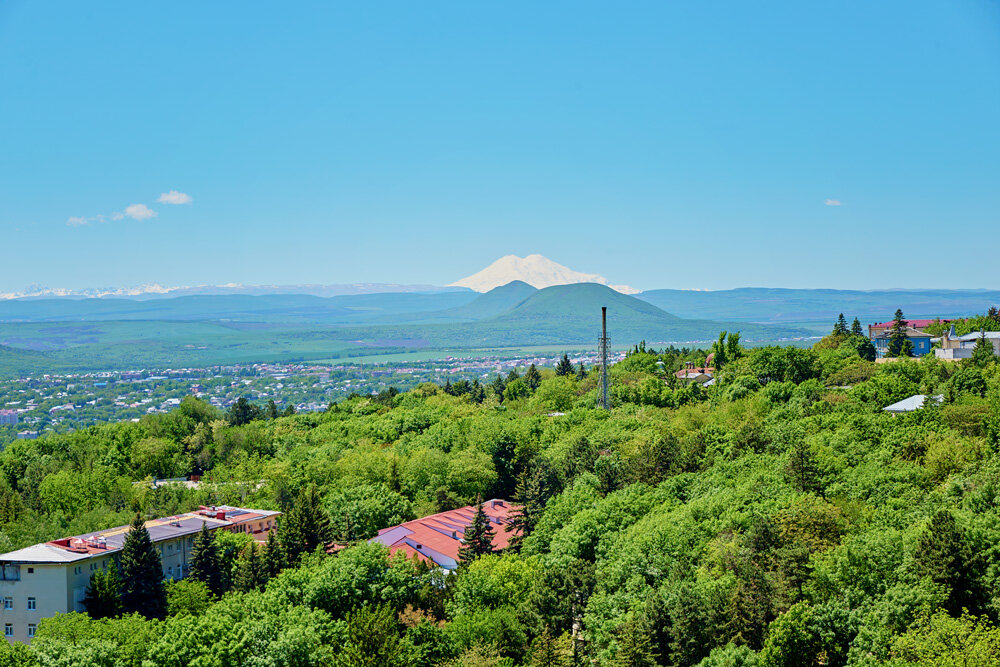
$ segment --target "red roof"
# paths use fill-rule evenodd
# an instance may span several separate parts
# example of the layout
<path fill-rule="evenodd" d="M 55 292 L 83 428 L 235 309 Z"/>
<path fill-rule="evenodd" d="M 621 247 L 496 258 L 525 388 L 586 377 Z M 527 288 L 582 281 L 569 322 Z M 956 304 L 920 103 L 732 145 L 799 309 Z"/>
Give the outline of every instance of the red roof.
<path fill-rule="evenodd" d="M 911 327 L 918 329 L 927 327 L 939 322 L 942 323 L 948 323 L 952 321 L 948 319 L 913 319 L 911 320 L 905 320 L 906 324 Z M 888 322 L 870 325 L 872 329 L 887 328 L 892 327 L 894 324 L 893 320 Z"/>
<path fill-rule="evenodd" d="M 476 511 L 475 505 L 460 508 L 427 516 L 416 520 L 380 530 L 378 535 L 368 541 L 381 543 L 388 547 L 391 553 L 402 551 L 409 557 L 416 557 L 448 569 L 454 569 L 459 561 L 459 551 L 462 546 L 465 529 L 471 524 Z M 508 516 L 511 509 L 509 502 L 499 499 L 493 499 L 482 502 L 484 513 L 490 518 L 494 531 L 493 546 L 498 550 L 508 546 L 510 539 Z"/>

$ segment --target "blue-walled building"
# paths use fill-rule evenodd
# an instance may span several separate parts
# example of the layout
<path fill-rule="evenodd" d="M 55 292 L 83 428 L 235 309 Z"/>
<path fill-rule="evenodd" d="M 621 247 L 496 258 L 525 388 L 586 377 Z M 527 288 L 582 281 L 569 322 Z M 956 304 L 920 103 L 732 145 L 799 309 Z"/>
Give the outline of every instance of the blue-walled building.
<path fill-rule="evenodd" d="M 932 335 L 913 328 L 908 326 L 905 330 L 906 337 L 911 343 L 913 347 L 913 356 L 918 357 L 928 354 L 931 350 L 931 343 Z M 886 357 L 892 332 L 890 328 L 881 331 L 872 337 L 872 341 L 875 346 L 878 357 Z"/>

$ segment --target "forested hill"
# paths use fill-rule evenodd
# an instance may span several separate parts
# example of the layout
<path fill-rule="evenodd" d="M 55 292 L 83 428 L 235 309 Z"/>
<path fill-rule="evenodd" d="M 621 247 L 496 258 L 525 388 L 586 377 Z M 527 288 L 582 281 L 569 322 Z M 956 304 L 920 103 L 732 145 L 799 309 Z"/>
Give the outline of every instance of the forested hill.
<path fill-rule="evenodd" d="M 678 384 L 673 373 L 687 361 L 704 364 L 703 353 L 639 349 L 611 369 L 613 411 L 595 409 L 597 374 L 569 368 L 524 372 L 483 385 L 465 381 L 350 399 L 324 412 L 282 417 L 244 404 L 225 415 L 190 397 L 172 413 L 13 444 L 0 453 L 0 540 L 4 549 L 126 523 L 138 512 L 150 518 L 221 503 L 286 511 L 275 543 L 255 552 L 236 533 L 219 535 L 210 585 L 198 577 L 167 585 L 167 616 L 160 620 L 118 615 L 109 579 L 91 599 L 96 621 L 77 613 L 42 621 L 31 648 L 0 646 L 0 665 L 427 665 L 472 666 L 585 665 L 988 665 L 1000 654 L 1000 503 L 1000 365 L 987 357 L 950 365 L 931 358 L 877 365 L 859 358 L 852 336 L 830 336 L 814 348 L 741 348 L 735 338 L 716 348 L 717 384 L 708 388 Z M 448 577 L 362 542 L 382 527 L 474 502 L 479 498 L 516 498 L 523 541 L 507 553 L 473 557 Z M 882 407 L 917 393 L 943 395 L 943 404 L 892 417 Z M 181 475 L 203 470 L 200 488 L 135 484 L 144 478 Z M 329 539 L 349 546 L 332 556 L 309 548 Z"/>

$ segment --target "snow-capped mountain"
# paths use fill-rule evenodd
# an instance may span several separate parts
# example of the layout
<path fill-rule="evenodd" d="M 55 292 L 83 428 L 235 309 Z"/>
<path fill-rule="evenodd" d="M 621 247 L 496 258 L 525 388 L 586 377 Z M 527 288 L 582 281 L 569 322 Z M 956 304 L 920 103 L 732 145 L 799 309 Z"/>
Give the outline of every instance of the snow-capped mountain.
<path fill-rule="evenodd" d="M 448 285 L 454 287 L 464 287 L 480 292 L 486 292 L 494 288 L 519 280 L 529 284 L 539 289 L 556 285 L 583 283 L 596 283 L 608 286 L 621 293 L 634 294 L 640 291 L 626 285 L 612 285 L 609 280 L 598 274 L 581 273 L 559 264 L 539 254 L 533 254 L 523 258 L 513 255 L 507 255 L 497 260 L 483 270 Z"/>

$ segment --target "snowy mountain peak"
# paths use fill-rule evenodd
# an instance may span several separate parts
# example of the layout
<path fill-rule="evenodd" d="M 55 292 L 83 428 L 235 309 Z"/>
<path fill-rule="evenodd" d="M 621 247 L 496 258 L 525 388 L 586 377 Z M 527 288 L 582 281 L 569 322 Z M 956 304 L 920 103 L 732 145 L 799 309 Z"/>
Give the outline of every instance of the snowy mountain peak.
<path fill-rule="evenodd" d="M 626 285 L 613 285 L 601 275 L 581 273 L 559 264 L 539 254 L 533 254 L 523 258 L 513 255 L 508 255 L 500 258 L 481 271 L 453 283 L 449 286 L 464 287 L 480 292 L 486 292 L 496 287 L 518 280 L 525 282 L 539 289 L 556 285 L 583 283 L 596 283 L 605 285 L 625 294 L 635 294 L 639 291 Z"/>

